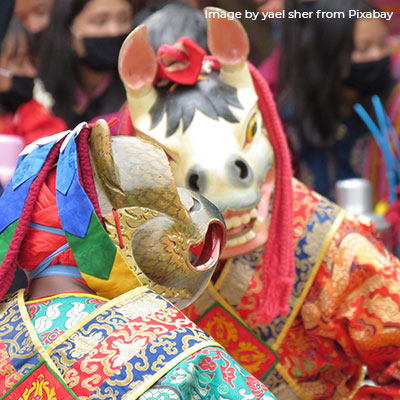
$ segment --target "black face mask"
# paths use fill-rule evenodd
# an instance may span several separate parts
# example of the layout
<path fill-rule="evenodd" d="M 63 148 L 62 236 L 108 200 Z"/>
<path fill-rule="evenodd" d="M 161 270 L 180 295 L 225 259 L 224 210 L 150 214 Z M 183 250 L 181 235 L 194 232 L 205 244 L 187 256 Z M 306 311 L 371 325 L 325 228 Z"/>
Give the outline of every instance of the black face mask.
<path fill-rule="evenodd" d="M 98 37 L 90 37 L 82 38 L 86 52 L 85 56 L 81 57 L 80 60 L 93 69 L 98 71 L 102 71 L 116 69 L 118 65 L 118 58 L 120 49 L 127 35 L 127 34 L 118 36 Z"/>
<path fill-rule="evenodd" d="M 388 83 L 391 79 L 390 66 L 390 57 L 388 56 L 375 61 L 359 63 L 352 63 L 350 69 L 350 74 L 348 78 L 344 80 L 345 84 L 355 89 L 360 93 L 364 95 L 380 94 L 384 90 L 386 89 Z"/>
<path fill-rule="evenodd" d="M 13 76 L 11 88 L 6 92 L 0 92 L 0 105 L 6 112 L 10 112 L 14 113 L 21 105 L 31 100 L 33 96 L 34 80 L 32 77 L 18 76 Z"/>

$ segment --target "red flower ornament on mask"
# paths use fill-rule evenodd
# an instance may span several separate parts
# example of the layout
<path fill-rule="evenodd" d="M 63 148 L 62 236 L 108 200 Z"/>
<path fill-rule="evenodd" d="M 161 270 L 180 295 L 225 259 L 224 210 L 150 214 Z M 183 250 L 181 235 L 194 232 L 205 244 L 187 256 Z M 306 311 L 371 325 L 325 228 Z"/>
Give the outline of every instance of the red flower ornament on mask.
<path fill-rule="evenodd" d="M 158 72 L 157 70 L 156 82 L 165 81 L 165 80 L 184 85 L 192 85 L 196 83 L 201 72 L 204 58 L 206 57 L 205 51 L 189 37 L 182 37 L 173 45 L 165 44 L 160 47 L 157 54 Z"/>

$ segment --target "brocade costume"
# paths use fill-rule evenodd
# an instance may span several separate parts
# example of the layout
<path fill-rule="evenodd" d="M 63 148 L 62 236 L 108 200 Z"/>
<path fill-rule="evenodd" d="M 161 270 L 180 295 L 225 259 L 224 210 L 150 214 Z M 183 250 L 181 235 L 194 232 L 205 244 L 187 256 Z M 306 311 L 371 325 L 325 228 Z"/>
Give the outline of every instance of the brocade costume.
<path fill-rule="evenodd" d="M 169 303 L 149 290 L 139 288 L 109 302 L 94 295 L 82 294 L 64 294 L 25 303 L 23 290 L 1 306 L 1 323 L 3 328 L 0 335 L 1 360 L 0 389 L 4 399 L 136 399 L 209 399 L 237 398 L 238 394 L 249 399 L 274 399 L 273 395 L 257 380 L 239 366 L 220 346 Z"/>
<path fill-rule="evenodd" d="M 229 259 L 216 283 L 209 285 L 208 290 L 188 309 L 188 314 L 206 331 L 213 335 L 240 364 L 266 384 L 279 399 L 391 399 L 400 397 L 399 365 L 400 345 L 400 332 L 399 261 L 384 248 L 375 235 L 373 226 L 369 220 L 348 215 L 336 205 L 323 198 L 299 182 L 294 180 L 294 225 L 296 272 L 296 279 L 290 302 L 290 313 L 278 316 L 268 325 L 258 325 L 255 310 L 259 302 L 262 284 L 260 279 L 262 250 Z M 380 387 L 360 386 L 364 377 L 364 365 L 368 366 L 368 374 Z"/>

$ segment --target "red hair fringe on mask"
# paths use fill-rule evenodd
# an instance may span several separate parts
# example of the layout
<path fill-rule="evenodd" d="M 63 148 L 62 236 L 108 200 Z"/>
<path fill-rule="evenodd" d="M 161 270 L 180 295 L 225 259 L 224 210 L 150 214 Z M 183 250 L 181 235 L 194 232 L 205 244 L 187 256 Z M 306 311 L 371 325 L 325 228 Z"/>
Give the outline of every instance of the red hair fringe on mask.
<path fill-rule="evenodd" d="M 289 300 L 293 288 L 295 271 L 294 264 L 293 216 L 292 170 L 289 150 L 286 139 L 273 97 L 268 85 L 255 67 L 248 63 L 258 97 L 258 103 L 269 138 L 274 151 L 275 161 L 275 184 L 272 214 L 268 234 L 268 240 L 263 255 L 263 268 L 262 277 L 263 291 L 261 304 L 258 313 L 260 322 L 267 323 L 274 319 L 277 315 L 287 313 L 289 309 Z"/>

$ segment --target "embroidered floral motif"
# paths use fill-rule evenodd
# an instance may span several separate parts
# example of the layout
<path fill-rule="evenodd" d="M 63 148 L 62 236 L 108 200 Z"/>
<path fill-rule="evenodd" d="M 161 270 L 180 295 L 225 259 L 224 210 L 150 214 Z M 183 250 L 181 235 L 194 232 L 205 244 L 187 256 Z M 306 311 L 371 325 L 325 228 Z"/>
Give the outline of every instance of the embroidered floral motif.
<path fill-rule="evenodd" d="M 209 347 L 195 353 L 183 361 L 174 369 L 170 371 L 162 378 L 149 390 L 138 399 L 141 400 L 184 400 L 188 399 L 195 400 L 216 400 L 239 399 L 243 400 L 276 399 L 265 386 L 238 365 L 234 363 L 233 359 L 223 350 L 216 348 Z"/>
<path fill-rule="evenodd" d="M 213 371 L 217 368 L 217 363 L 216 363 L 209 357 L 205 357 L 201 362 L 199 365 L 200 369 L 206 370 Z"/>
<path fill-rule="evenodd" d="M 46 348 L 53 342 L 63 333 L 93 311 L 103 305 L 106 301 L 95 298 L 68 295 L 63 297 L 56 297 L 43 301 L 39 299 L 33 303 L 27 304 L 27 310 L 41 341 Z"/>
<path fill-rule="evenodd" d="M 116 310 L 122 314 L 126 317 L 130 319 L 134 319 L 142 315 L 150 314 L 159 310 L 165 309 L 169 304 L 164 300 L 155 296 L 148 296 L 144 294 L 140 296 L 139 295 L 137 300 L 133 301 L 131 299 L 127 300 L 116 306 Z"/>
<path fill-rule="evenodd" d="M 59 309 L 62 305 L 62 303 L 58 302 L 46 307 L 45 315 L 40 317 L 36 318 L 34 325 L 35 329 L 39 334 L 45 331 L 50 330 L 53 324 L 53 321 L 59 318 L 61 314 Z"/>
<path fill-rule="evenodd" d="M 75 358 L 79 358 L 86 354 L 94 348 L 99 344 L 103 337 L 102 332 L 93 332 L 88 336 L 84 336 L 81 332 L 77 332 L 71 336 L 70 340 L 75 346 L 71 352 L 71 356 Z"/>
<path fill-rule="evenodd" d="M 32 387 L 25 389 L 25 390 L 22 396 L 17 399 L 19 400 L 58 400 L 55 394 L 55 388 L 51 386 L 50 382 L 46 380 L 43 374 L 40 374 L 34 382 L 32 382 Z M 58 399 L 61 400 L 63 399 Z"/>
<path fill-rule="evenodd" d="M 249 376 L 245 378 L 248 386 L 251 391 L 252 394 L 258 398 L 262 396 L 267 390 L 266 386 L 262 384 L 262 383 L 252 376 Z"/>
<path fill-rule="evenodd" d="M 53 329 L 55 330 L 46 332 L 40 335 L 40 340 L 47 346 L 51 344 L 53 342 L 65 332 L 66 331 L 61 331 L 56 328 Z"/>
<path fill-rule="evenodd" d="M 118 355 L 113 358 L 112 364 L 113 368 L 117 368 L 122 366 L 126 362 L 133 358 L 136 354 L 140 352 L 148 344 L 149 340 L 147 337 L 142 337 L 136 338 L 130 343 L 126 343 L 121 340 L 116 340 L 112 343 L 112 347 L 118 349 Z"/>
<path fill-rule="evenodd" d="M 65 322 L 65 326 L 67 330 L 68 329 L 75 325 L 77 323 L 82 319 L 90 313 L 86 311 L 85 312 L 85 304 L 84 304 L 80 302 L 72 302 L 72 308 L 64 315 L 68 318 Z"/>
<path fill-rule="evenodd" d="M 219 305 L 215 305 L 205 316 L 198 321 L 199 326 L 207 332 L 226 348 L 230 355 L 241 365 L 248 371 L 260 379 L 278 360 L 277 355 L 269 347 L 253 334 Z"/>

